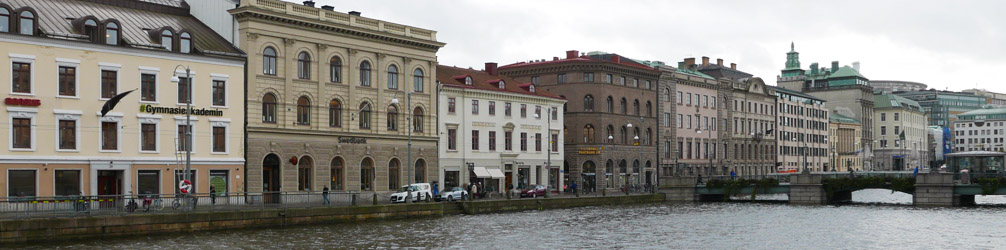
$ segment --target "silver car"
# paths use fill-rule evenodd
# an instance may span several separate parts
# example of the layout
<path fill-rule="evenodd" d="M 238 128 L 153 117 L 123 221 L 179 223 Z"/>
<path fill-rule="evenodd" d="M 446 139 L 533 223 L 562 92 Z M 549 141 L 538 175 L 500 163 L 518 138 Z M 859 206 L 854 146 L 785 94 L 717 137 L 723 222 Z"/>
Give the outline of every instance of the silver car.
<path fill-rule="evenodd" d="M 454 187 L 445 189 L 438 194 L 436 198 L 437 201 L 450 201 L 463 200 L 468 197 L 468 192 L 460 187 Z"/>

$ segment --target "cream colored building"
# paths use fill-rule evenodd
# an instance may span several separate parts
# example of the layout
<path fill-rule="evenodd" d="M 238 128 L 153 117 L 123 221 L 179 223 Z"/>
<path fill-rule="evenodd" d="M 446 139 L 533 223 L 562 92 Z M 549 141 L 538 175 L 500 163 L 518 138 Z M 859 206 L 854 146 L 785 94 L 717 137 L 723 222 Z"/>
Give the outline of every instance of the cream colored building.
<path fill-rule="evenodd" d="M 6 93 L 4 107 L 0 112 L 5 132 L 0 134 L 0 140 L 8 145 L 0 148 L 0 196 L 34 196 L 41 200 L 51 200 L 47 196 L 146 194 L 150 193 L 173 194 L 184 166 L 177 142 L 180 134 L 184 134 L 186 88 L 190 91 L 194 113 L 191 120 L 193 137 L 192 168 L 196 193 L 208 193 L 210 183 L 220 192 L 244 192 L 243 96 L 244 92 L 243 59 L 240 51 L 218 37 L 189 15 L 185 6 L 120 0 L 97 3 L 67 0 L 14 0 L 4 2 L 0 7 L 8 11 L 23 9 L 11 18 L 34 16 L 32 26 L 12 22 L 0 24 L 0 46 L 4 51 L 0 60 L 0 90 Z M 101 116 L 102 105 L 111 97 L 130 90 L 136 90 L 125 96 L 111 112 Z M 170 81 L 173 75 L 186 76 L 178 64 L 191 68 L 192 87 Z"/>
<path fill-rule="evenodd" d="M 320 191 L 326 187 L 333 190 L 368 191 L 386 192 L 411 182 L 431 182 L 437 180 L 436 83 L 436 51 L 445 44 L 438 42 L 434 31 L 363 17 L 357 11 L 349 14 L 276 0 L 248 0 L 229 12 L 237 19 L 241 48 L 249 54 L 247 74 L 249 88 L 246 101 L 248 108 L 248 188 L 252 191 Z M 266 202 L 277 202 L 268 196 Z"/>
<path fill-rule="evenodd" d="M 777 168 L 779 172 L 793 173 L 802 171 L 805 165 L 810 171 L 832 171 L 832 164 L 828 161 L 830 154 L 828 140 L 834 138 L 829 138 L 829 113 L 824 100 L 795 91 L 782 88 L 772 87 L 777 96 L 778 132 L 776 139 L 779 147 L 778 161 L 782 164 Z"/>
<path fill-rule="evenodd" d="M 874 129 L 878 133 L 875 141 L 876 154 L 873 160 L 877 170 L 900 171 L 908 171 L 927 163 L 929 155 L 928 144 L 928 137 L 926 131 L 928 121 L 920 105 L 915 101 L 896 95 L 883 93 L 875 95 L 875 104 L 873 117 L 875 122 Z"/>
<path fill-rule="evenodd" d="M 830 133 L 829 138 L 829 143 L 831 147 L 830 156 L 831 166 L 835 166 L 837 172 L 845 172 L 851 169 L 855 171 L 865 170 L 863 167 L 863 159 L 865 155 L 863 148 L 860 144 L 862 124 L 859 121 L 847 116 L 832 112 L 829 116 L 829 127 Z"/>

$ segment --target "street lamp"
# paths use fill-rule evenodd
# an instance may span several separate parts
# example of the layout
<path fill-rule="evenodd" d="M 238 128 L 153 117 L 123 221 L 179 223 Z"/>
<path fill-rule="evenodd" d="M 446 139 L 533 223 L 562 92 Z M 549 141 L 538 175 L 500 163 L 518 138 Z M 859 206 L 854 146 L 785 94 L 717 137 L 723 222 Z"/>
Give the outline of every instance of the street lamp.
<path fill-rule="evenodd" d="M 551 171 L 551 155 L 553 140 L 552 142 L 551 129 L 551 124 L 550 126 L 552 108 L 550 106 L 548 111 L 546 134 L 549 142 L 546 151 L 547 158 L 546 167 L 546 171 Z M 550 185 L 545 185 L 546 189 L 546 197 L 550 196 Z M 540 114 L 534 114 L 535 119 L 540 118 Z M 542 176 L 538 176 L 538 180 L 539 182 Z M 581 176 L 583 171 L 581 166 Z M 582 183 L 582 177 L 581 179 L 581 185 Z"/>
<path fill-rule="evenodd" d="M 413 177 L 412 172 L 413 164 L 415 164 L 411 161 L 412 131 L 415 128 L 413 123 L 412 125 L 411 112 L 412 112 L 411 107 L 411 93 L 406 92 L 407 101 L 406 116 L 405 114 L 408 126 L 412 127 L 408 129 L 407 157 L 407 164 L 406 162 L 408 188 L 406 188 L 407 192 L 406 202 L 411 201 L 411 186 Z M 398 104 L 397 92 L 391 101 L 392 104 Z"/>
<path fill-rule="evenodd" d="M 183 175 L 183 180 L 191 182 L 191 142 L 192 138 L 191 119 L 192 85 L 192 81 L 189 66 L 184 66 L 185 71 L 186 85 L 187 94 L 186 99 L 186 126 L 185 137 L 183 146 L 186 154 L 185 161 L 185 169 Z M 177 72 L 179 67 L 183 67 L 183 65 L 177 65 L 171 78 L 170 81 L 176 83 L 180 82 Z M 188 192 L 184 194 L 187 196 L 192 192 Z M 185 209 L 189 209 L 188 205 Z"/>
<path fill-rule="evenodd" d="M 710 157 L 709 150 L 709 148 L 706 148 L 706 156 L 709 160 L 709 167 L 712 168 L 713 168 L 713 159 L 714 158 Z M 712 136 L 713 132 L 711 131 L 710 131 L 706 134 L 708 134 L 709 142 L 712 143 Z M 702 134 L 702 130 L 700 129 L 699 128 L 696 132 L 699 134 Z M 715 148 L 715 144 L 713 144 L 713 148 Z"/>
<path fill-rule="evenodd" d="M 807 150 L 808 150 L 806 142 L 801 141 L 799 141 L 803 143 L 804 147 L 803 157 L 804 157 L 802 165 L 803 165 L 803 172 L 808 172 L 810 171 L 807 166 Z M 794 137 L 793 136 L 792 141 L 796 142 L 798 141 L 796 137 Z"/>

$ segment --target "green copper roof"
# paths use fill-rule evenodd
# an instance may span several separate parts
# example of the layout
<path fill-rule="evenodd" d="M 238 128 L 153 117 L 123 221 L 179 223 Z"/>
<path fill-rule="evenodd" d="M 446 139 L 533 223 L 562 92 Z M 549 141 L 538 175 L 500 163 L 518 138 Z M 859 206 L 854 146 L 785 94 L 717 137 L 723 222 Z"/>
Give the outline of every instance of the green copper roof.
<path fill-rule="evenodd" d="M 832 73 L 829 77 L 830 78 L 837 78 L 855 76 L 853 77 L 867 78 L 863 76 L 857 71 L 849 66 L 841 66 L 837 71 Z"/>
<path fill-rule="evenodd" d="M 795 48 L 794 43 L 791 42 L 791 51 L 787 53 L 787 57 L 786 66 L 785 70 L 800 70 L 799 53 L 795 51 Z"/>
<path fill-rule="evenodd" d="M 849 123 L 858 124 L 862 124 L 857 120 L 853 118 L 836 113 L 830 113 L 829 116 L 829 121 L 832 122 Z"/>
<path fill-rule="evenodd" d="M 987 109 L 978 109 L 959 114 L 958 113 L 958 117 L 963 116 L 985 115 L 1001 115 L 1006 114 L 1006 108 L 991 108 Z"/>
<path fill-rule="evenodd" d="M 874 109 L 893 108 L 902 108 L 909 109 L 917 111 L 921 111 L 921 107 L 916 101 L 899 96 L 898 95 L 882 93 L 874 95 Z"/>

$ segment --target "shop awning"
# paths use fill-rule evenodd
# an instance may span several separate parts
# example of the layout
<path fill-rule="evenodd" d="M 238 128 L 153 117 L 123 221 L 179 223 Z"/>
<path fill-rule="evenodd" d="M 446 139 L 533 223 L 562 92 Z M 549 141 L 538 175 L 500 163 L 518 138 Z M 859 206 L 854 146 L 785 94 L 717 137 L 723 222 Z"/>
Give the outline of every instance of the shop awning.
<path fill-rule="evenodd" d="M 497 179 L 501 179 L 506 178 L 500 169 L 488 169 L 489 174 L 493 177 L 490 178 Z"/>
<path fill-rule="evenodd" d="M 473 170 L 477 178 L 492 178 L 492 176 L 486 168 L 482 167 L 474 167 L 474 169 Z"/>

